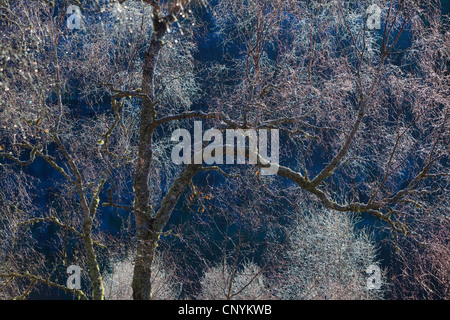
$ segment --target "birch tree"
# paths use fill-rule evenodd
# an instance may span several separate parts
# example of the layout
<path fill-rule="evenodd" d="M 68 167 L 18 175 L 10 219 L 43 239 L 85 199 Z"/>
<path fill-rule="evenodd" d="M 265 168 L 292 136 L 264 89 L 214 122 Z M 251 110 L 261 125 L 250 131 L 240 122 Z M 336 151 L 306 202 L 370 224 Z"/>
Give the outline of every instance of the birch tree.
<path fill-rule="evenodd" d="M 104 298 L 103 282 L 98 258 L 109 238 L 101 235 L 99 214 L 103 207 L 119 209 L 132 214 L 135 231 L 135 256 L 132 286 L 134 299 L 151 299 L 152 266 L 158 245 L 176 206 L 198 173 L 205 170 L 224 171 L 221 167 L 202 164 L 175 165 L 170 158 L 170 135 L 173 130 L 199 120 L 223 130 L 230 129 L 279 130 L 282 136 L 281 161 L 275 177 L 262 177 L 259 171 L 266 166 L 260 154 L 252 168 L 259 178 L 258 185 L 271 200 L 287 203 L 294 212 L 302 201 L 313 201 L 334 213 L 373 216 L 391 229 L 395 242 L 400 235 L 414 237 L 420 230 L 418 217 L 432 207 L 436 198 L 448 198 L 448 44 L 447 17 L 442 17 L 438 1 L 391 0 L 375 2 L 380 11 L 368 11 L 368 1 L 330 1 L 224 0 L 217 4 L 186 0 L 86 2 L 71 1 L 33 2 L 3 0 L 0 4 L 2 43 L 0 52 L 1 170 L 4 175 L 12 168 L 27 167 L 40 161 L 54 169 L 65 182 L 57 182 L 67 212 L 49 206 L 47 213 L 24 202 L 39 185 L 22 186 L 18 195 L 4 193 L 4 199 L 12 206 L 3 206 L 11 220 L 19 219 L 12 231 L 9 220 L 2 231 L 9 240 L 19 236 L 17 227 L 34 222 L 52 224 L 79 240 L 81 254 L 87 267 L 92 294 L 70 290 L 81 297 Z M 195 63 L 195 32 L 208 27 L 213 24 L 212 32 L 221 40 L 222 58 L 218 61 Z M 7 283 L 19 278 L 29 280 L 30 286 L 19 290 L 24 298 L 36 283 L 58 286 L 57 280 L 16 269 L 12 259 L 0 272 Z M 74 4 L 82 9 L 80 30 L 67 28 L 67 9 Z M 70 104 L 75 100 L 82 101 L 79 112 Z M 114 254 L 114 246 L 106 245 L 104 254 Z M 14 249 L 6 246 L 4 252 L 7 257 Z M 232 207 L 241 211 L 237 200 Z"/>

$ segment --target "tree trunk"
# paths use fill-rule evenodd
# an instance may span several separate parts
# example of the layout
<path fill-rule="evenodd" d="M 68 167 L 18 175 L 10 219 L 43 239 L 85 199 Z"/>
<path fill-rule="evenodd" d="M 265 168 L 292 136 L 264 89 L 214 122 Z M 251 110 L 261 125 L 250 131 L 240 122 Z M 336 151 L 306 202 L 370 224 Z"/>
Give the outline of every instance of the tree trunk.
<path fill-rule="evenodd" d="M 92 237 L 92 229 L 93 221 L 97 211 L 100 199 L 99 194 L 107 179 L 102 179 L 97 186 L 95 191 L 92 196 L 89 206 L 84 205 L 85 211 L 84 213 L 82 239 L 86 254 L 89 271 L 92 284 L 92 296 L 94 300 L 104 300 L 104 291 L 103 282 L 94 247 L 94 243 Z M 81 200 L 83 204 L 86 204 L 86 200 L 82 194 L 81 184 L 79 184 L 79 192 L 81 195 Z"/>
<path fill-rule="evenodd" d="M 132 287 L 133 287 L 133 299 L 138 300 L 146 300 L 151 299 L 151 268 L 160 236 L 172 213 L 179 198 L 183 193 L 196 173 L 201 169 L 201 165 L 188 165 L 180 175 L 176 179 L 162 201 L 161 206 L 157 213 L 152 216 L 138 214 L 136 217 L 139 218 L 138 238 L 135 263 Z"/>
<path fill-rule="evenodd" d="M 141 222 L 141 220 L 137 238 L 138 238 L 133 278 L 132 284 L 133 294 L 133 300 L 148 300 L 152 298 L 151 287 L 151 269 L 153 262 L 155 253 L 158 243 L 159 238 L 158 233 L 154 231 L 152 227 L 148 224 L 150 221 Z"/>
<path fill-rule="evenodd" d="M 151 167 L 153 153 L 152 146 L 153 133 L 156 126 L 156 103 L 154 77 L 159 54 L 163 46 L 163 39 L 167 31 L 170 20 L 166 18 L 161 18 L 159 11 L 155 9 L 153 13 L 153 30 L 151 43 L 145 55 L 143 70 L 142 89 L 142 93 L 147 96 L 143 98 L 140 117 L 140 137 L 138 153 L 138 158 L 134 180 L 134 189 L 135 193 L 134 204 L 134 211 L 137 230 L 137 237 L 136 256 L 132 286 L 133 290 L 133 299 L 138 300 L 146 300 L 151 299 L 151 268 L 158 243 L 159 237 L 167 221 L 163 222 L 155 216 L 153 209 L 149 204 L 150 194 L 148 183 Z M 176 196 L 175 204 L 182 192 L 172 192 L 171 197 Z M 178 187 L 184 191 L 187 185 L 183 186 L 179 181 Z"/>
<path fill-rule="evenodd" d="M 91 236 L 92 222 L 89 217 L 83 224 L 83 231 L 82 238 L 85 250 L 86 251 L 87 263 L 89 270 L 93 290 L 92 291 L 93 296 L 91 297 L 95 300 L 104 300 L 104 291 L 102 278 L 97 259 L 94 249 L 94 244 Z"/>

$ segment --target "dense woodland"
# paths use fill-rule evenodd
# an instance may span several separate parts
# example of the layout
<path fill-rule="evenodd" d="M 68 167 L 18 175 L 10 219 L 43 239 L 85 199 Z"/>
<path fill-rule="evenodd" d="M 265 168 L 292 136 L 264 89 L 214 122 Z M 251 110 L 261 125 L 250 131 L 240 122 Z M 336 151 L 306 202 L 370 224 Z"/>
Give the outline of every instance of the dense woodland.
<path fill-rule="evenodd" d="M 91 0 L 0 0 L 0 299 L 180 299 L 273 299 L 292 300 L 315 299 L 450 299 L 449 134 L 449 1 L 432 0 L 335 0 Z M 199 162 L 179 164 L 173 162 L 174 130 L 195 133 L 195 123 L 200 121 L 204 130 L 278 133 L 279 157 L 275 174 L 263 175 L 268 166 L 261 148 L 243 147 L 243 164 Z M 214 154 L 236 152 L 214 136 Z M 78 286 L 67 280 L 74 265 L 80 272 Z M 208 145 L 206 138 L 193 149 L 206 152 Z"/>

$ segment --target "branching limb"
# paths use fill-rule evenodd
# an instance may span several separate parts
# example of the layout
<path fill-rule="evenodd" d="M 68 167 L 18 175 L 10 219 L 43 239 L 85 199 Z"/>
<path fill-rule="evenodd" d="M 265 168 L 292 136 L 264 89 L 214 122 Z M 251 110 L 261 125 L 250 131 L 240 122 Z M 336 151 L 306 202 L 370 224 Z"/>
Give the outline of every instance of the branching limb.
<path fill-rule="evenodd" d="M 7 278 L 11 281 L 15 278 L 27 279 L 31 281 L 33 285 L 36 283 L 41 283 L 53 287 L 63 290 L 66 292 L 71 293 L 78 296 L 81 300 L 90 300 L 83 291 L 79 289 L 71 289 L 66 286 L 57 283 L 47 279 L 45 279 L 39 276 L 33 275 L 27 272 L 23 274 L 15 272 L 11 272 L 9 273 L 0 273 L 0 277 Z M 31 287 L 27 289 L 28 293 L 31 289 Z"/>
<path fill-rule="evenodd" d="M 219 167 L 217 166 L 209 166 L 207 167 L 202 167 L 201 170 L 205 171 L 212 170 L 217 171 L 225 176 L 229 178 L 235 178 L 239 177 L 236 175 L 232 175 L 225 172 Z"/>

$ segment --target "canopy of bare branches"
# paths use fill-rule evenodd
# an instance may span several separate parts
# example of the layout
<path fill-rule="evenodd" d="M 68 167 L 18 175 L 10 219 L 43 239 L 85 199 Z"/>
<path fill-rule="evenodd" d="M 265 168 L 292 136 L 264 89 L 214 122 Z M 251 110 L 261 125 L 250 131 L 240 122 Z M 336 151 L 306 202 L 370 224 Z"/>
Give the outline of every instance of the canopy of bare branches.
<path fill-rule="evenodd" d="M 377 0 L 373 1 L 265 0 L 142 0 L 50 1 L 0 0 L 0 298 L 31 298 L 50 290 L 84 299 L 372 299 L 391 298 L 450 299 L 449 204 L 449 87 L 448 64 L 450 41 L 448 9 L 437 0 Z M 280 140 L 269 143 L 272 152 L 278 151 L 275 174 L 264 175 L 268 166 L 260 139 L 257 148 L 246 147 L 242 154 L 246 164 L 191 162 L 179 165 L 173 160 L 174 132 L 195 132 L 195 121 L 216 132 L 278 132 Z M 236 150 L 221 142 L 217 133 L 208 141 L 207 132 L 193 148 L 192 160 L 213 145 L 215 154 Z M 381 265 L 381 289 L 367 290 L 365 270 L 371 265 Z M 81 287 L 70 285 L 66 280 L 68 265 L 80 266 Z"/>

